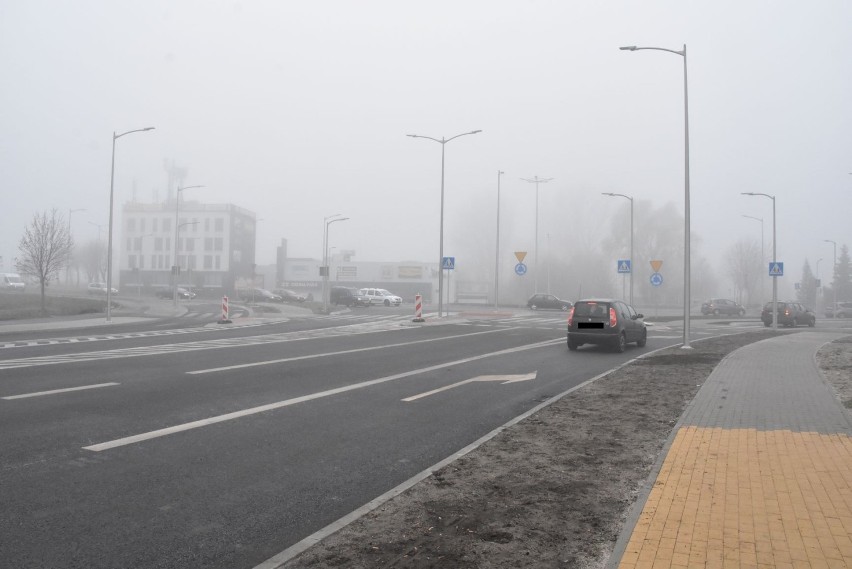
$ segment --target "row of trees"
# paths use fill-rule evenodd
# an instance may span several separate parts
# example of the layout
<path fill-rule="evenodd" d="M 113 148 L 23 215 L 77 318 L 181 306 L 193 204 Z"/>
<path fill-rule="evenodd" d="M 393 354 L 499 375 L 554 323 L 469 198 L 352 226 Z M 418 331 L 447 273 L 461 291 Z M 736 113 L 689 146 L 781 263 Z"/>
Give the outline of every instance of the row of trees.
<path fill-rule="evenodd" d="M 820 283 L 822 287 L 823 296 L 833 304 L 836 292 L 836 301 L 852 301 L 852 262 L 850 258 L 848 246 L 843 244 L 833 272 L 833 277 L 830 286 L 826 287 L 824 282 Z M 812 271 L 808 260 L 806 259 L 803 266 L 802 275 L 797 293 L 797 300 L 807 305 L 815 307 L 817 303 L 817 295 L 818 291 L 817 280 Z"/>

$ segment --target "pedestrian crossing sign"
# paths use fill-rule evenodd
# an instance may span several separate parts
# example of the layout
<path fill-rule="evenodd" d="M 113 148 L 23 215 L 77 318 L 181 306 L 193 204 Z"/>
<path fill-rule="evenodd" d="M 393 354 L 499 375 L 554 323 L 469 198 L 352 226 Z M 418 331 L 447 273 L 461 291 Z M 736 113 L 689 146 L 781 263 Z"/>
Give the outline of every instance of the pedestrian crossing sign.
<path fill-rule="evenodd" d="M 769 262 L 769 275 L 774 277 L 783 276 L 784 272 L 784 262 Z"/>
<path fill-rule="evenodd" d="M 631 273 L 631 260 L 627 259 L 618 260 L 617 267 L 617 273 Z"/>
<path fill-rule="evenodd" d="M 452 270 L 454 269 L 455 261 L 455 257 L 443 257 L 442 264 L 442 269 L 447 270 Z"/>

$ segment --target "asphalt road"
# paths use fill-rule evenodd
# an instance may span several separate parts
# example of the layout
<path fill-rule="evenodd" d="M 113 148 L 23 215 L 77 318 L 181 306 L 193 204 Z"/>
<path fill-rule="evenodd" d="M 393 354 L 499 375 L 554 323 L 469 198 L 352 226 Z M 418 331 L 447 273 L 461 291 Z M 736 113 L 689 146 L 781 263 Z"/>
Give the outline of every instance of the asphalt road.
<path fill-rule="evenodd" d="M 407 310 L 380 308 L 326 317 L 292 316 L 261 325 L 225 328 L 179 319 L 92 334 L 0 335 L 0 507 L 0 561 L 8 567 L 252 567 L 390 489 L 546 399 L 646 351 L 677 343 L 681 333 L 677 323 L 653 326 L 647 346 L 617 354 L 589 345 L 569 354 L 564 343 L 564 314 L 557 312 L 452 318 L 442 325 L 413 325 Z M 702 323 L 694 329 L 694 338 L 733 331 L 724 324 Z M 491 375 L 517 375 L 515 382 L 481 380 Z M 740 327 L 761 325 L 742 321 Z"/>

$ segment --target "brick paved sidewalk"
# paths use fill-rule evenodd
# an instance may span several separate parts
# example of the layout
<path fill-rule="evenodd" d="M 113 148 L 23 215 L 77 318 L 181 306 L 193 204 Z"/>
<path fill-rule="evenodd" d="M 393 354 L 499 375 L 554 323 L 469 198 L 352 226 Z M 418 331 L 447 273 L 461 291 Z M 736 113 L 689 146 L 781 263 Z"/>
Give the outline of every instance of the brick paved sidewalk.
<path fill-rule="evenodd" d="M 814 356 L 820 346 L 846 334 L 804 332 L 769 339 L 740 348 L 721 362 L 706 381 L 676 427 L 661 466 L 646 496 L 640 497 L 641 513 L 628 521 L 609 565 L 627 569 L 719 567 L 761 568 L 852 567 L 852 419 L 818 371 Z"/>

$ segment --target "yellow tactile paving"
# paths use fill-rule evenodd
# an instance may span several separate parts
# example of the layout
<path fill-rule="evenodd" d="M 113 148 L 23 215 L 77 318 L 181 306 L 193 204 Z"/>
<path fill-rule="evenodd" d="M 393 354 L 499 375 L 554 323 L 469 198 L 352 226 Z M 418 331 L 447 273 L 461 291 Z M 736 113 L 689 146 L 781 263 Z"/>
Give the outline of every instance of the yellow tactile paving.
<path fill-rule="evenodd" d="M 852 567 L 852 436 L 775 430 L 705 428 L 690 426 L 678 430 L 618 566 L 625 569 L 668 568 L 674 569 L 713 568 L 817 568 Z"/>

